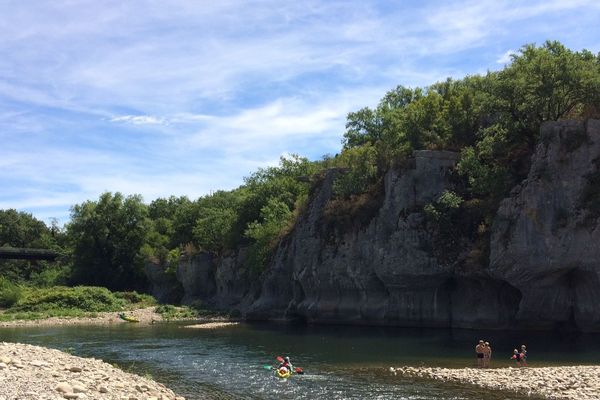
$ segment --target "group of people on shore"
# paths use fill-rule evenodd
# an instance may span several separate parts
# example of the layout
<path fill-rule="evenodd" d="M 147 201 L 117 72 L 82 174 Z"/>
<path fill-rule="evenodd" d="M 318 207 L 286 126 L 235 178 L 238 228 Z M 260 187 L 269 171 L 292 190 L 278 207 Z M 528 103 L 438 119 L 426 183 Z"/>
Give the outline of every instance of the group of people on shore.
<path fill-rule="evenodd" d="M 480 339 L 478 343 L 475 347 L 477 366 L 479 368 L 489 368 L 492 355 L 492 349 L 489 342 Z M 517 367 L 523 367 L 527 366 L 527 353 L 526 346 L 522 344 L 520 351 L 514 348 L 513 354 L 510 360 L 515 360 Z"/>

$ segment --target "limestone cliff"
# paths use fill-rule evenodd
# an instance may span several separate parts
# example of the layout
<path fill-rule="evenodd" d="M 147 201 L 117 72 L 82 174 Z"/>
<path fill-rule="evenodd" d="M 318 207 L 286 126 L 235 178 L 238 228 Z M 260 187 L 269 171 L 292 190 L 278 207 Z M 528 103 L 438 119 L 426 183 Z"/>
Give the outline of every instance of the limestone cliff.
<path fill-rule="evenodd" d="M 600 205 L 594 204 L 595 185 L 600 181 L 600 121 L 591 120 L 584 123 L 569 121 L 545 124 L 541 129 L 542 140 L 533 157 L 529 175 L 500 205 L 491 233 L 489 257 L 469 257 L 476 247 L 476 238 L 456 238 L 456 242 L 446 243 L 446 248 L 457 251 L 454 257 L 446 257 L 438 251 L 440 242 L 423 209 L 447 190 L 456 190 L 452 172 L 457 158 L 456 153 L 437 151 L 418 151 L 402 168 L 392 169 L 385 175 L 380 192 L 373 194 L 357 214 L 344 217 L 332 204 L 332 187 L 339 170 L 330 170 L 313 190 L 308 207 L 291 234 L 281 242 L 268 268 L 252 288 L 244 267 L 244 250 L 217 260 L 202 255 L 181 263 L 177 276 L 186 290 L 185 300 L 201 299 L 218 307 L 239 310 L 247 319 L 298 319 L 322 323 L 384 324 L 408 326 L 471 327 L 491 328 L 572 326 L 582 330 L 600 330 L 600 309 L 593 304 L 600 291 Z"/>
<path fill-rule="evenodd" d="M 530 172 L 526 180 L 512 191 L 511 196 L 503 201 L 498 211 L 491 242 L 491 250 L 489 271 L 492 276 L 508 282 L 519 290 L 522 296 L 515 319 L 521 325 L 540 327 L 564 326 L 596 331 L 600 331 L 600 308 L 597 303 L 600 293 L 600 222 L 596 211 L 600 206 L 591 193 L 599 193 L 600 159 L 600 120 L 590 120 L 585 123 L 567 122 L 546 124 L 541 131 L 542 139 L 534 155 Z"/>

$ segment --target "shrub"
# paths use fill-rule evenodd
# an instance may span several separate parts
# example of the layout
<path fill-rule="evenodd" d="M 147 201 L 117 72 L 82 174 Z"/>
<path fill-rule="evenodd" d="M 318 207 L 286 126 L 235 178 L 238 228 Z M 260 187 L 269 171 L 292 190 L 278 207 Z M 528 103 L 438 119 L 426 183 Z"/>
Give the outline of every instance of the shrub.
<path fill-rule="evenodd" d="M 17 285 L 2 277 L 0 277 L 0 307 L 10 307 L 17 303 L 21 297 L 22 293 L 21 288 Z"/>

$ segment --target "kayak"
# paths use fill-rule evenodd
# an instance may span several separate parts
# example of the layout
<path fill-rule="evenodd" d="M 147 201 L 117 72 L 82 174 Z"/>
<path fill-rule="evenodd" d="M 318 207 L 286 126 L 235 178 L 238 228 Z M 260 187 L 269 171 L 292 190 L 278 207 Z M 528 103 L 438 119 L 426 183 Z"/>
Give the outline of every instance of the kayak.
<path fill-rule="evenodd" d="M 290 377 L 292 374 L 290 370 L 284 367 L 282 367 L 275 370 L 275 376 L 282 379 L 286 379 Z"/>
<path fill-rule="evenodd" d="M 130 322 L 135 322 L 135 323 L 139 322 L 139 320 L 129 316 L 124 315 L 126 314 L 121 313 L 120 312 L 119 317 L 125 321 Z"/>

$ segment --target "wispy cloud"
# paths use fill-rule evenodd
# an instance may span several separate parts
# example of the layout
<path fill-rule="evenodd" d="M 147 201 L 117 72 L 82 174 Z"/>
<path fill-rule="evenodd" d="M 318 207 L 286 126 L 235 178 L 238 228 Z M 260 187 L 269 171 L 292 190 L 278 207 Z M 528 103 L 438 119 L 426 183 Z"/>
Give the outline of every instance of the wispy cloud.
<path fill-rule="evenodd" d="M 118 122 L 129 123 L 135 125 L 160 125 L 164 124 L 168 121 L 164 118 L 148 115 L 123 115 L 125 116 L 114 117 L 109 120 L 112 122 Z"/>
<path fill-rule="evenodd" d="M 338 151 L 347 113 L 364 106 L 374 106 L 385 91 L 401 84 L 408 86 L 427 85 L 449 76 L 456 77 L 498 68 L 507 62 L 509 51 L 527 43 L 558 39 L 577 49 L 585 47 L 598 50 L 600 3 L 586 0 L 483 1 L 448 2 L 429 0 L 423 2 L 317 1 L 248 1 L 190 2 L 186 0 L 125 2 L 115 0 L 43 1 L 33 2 L 1 1 L 0 12 L 5 17 L 0 24 L 0 182 L 0 208 L 17 207 L 47 218 L 53 215 L 65 219 L 71 204 L 95 197 L 104 190 L 143 194 L 146 200 L 173 194 L 195 197 L 219 188 L 234 188 L 253 170 L 291 152 L 314 157 Z"/>

